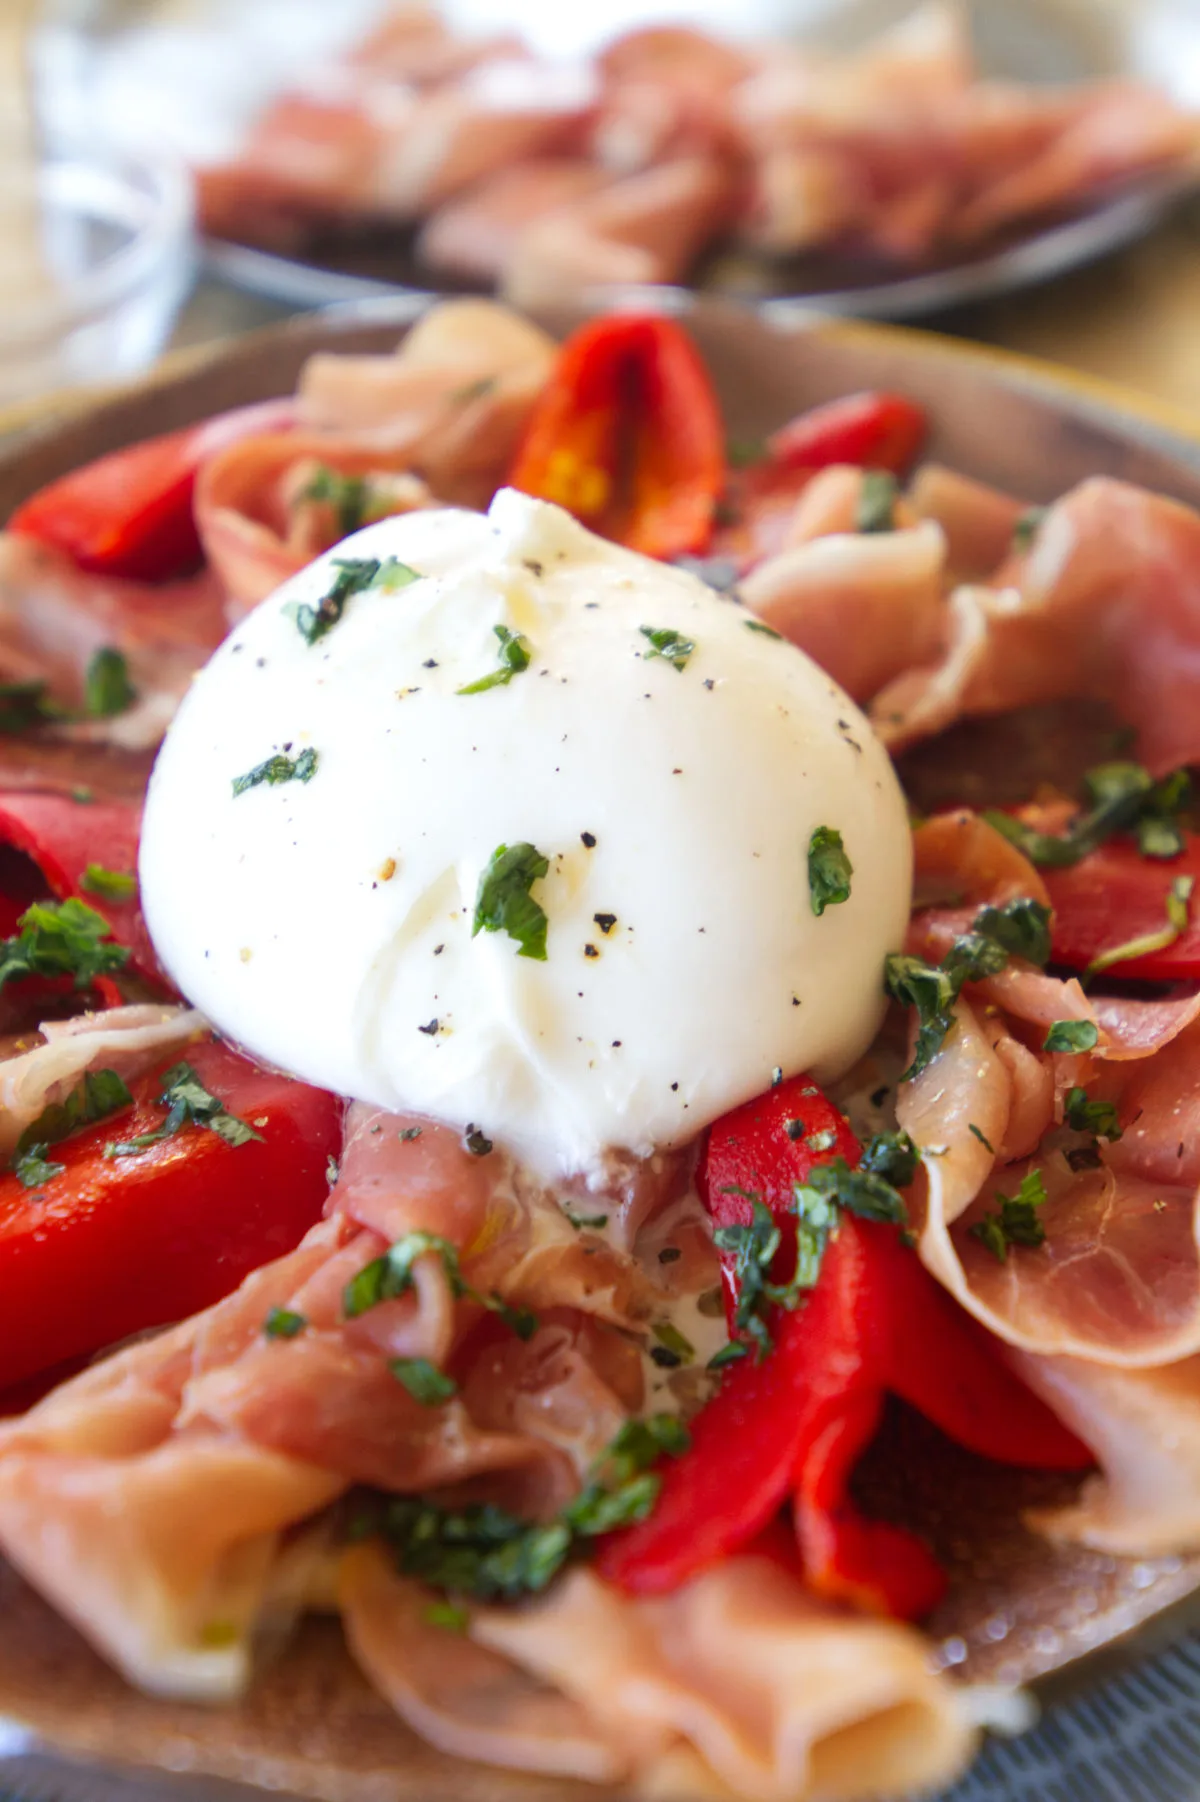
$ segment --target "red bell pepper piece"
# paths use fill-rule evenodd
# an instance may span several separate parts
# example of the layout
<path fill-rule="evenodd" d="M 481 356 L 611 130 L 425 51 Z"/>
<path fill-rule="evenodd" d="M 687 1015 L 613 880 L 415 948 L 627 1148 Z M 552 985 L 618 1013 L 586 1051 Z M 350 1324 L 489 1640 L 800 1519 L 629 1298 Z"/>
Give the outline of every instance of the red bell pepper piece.
<path fill-rule="evenodd" d="M 9 531 L 35 538 L 66 553 L 81 569 L 105 575 L 149 582 L 162 582 L 198 567 L 203 558 L 192 506 L 196 477 L 204 461 L 238 439 L 262 431 L 287 429 L 295 419 L 295 402 L 289 399 L 242 408 L 201 423 L 112 452 L 44 486 L 15 510 L 8 523 Z"/>
<path fill-rule="evenodd" d="M 1052 959 L 1073 969 L 1084 970 L 1098 954 L 1163 931 L 1168 923 L 1166 904 L 1172 883 L 1179 877 L 1191 877 L 1197 886 L 1191 900 L 1188 927 L 1164 948 L 1112 965 L 1113 976 L 1165 981 L 1197 979 L 1200 970 L 1200 836 L 1185 831 L 1183 854 L 1170 860 L 1147 860 L 1132 839 L 1113 838 L 1072 866 L 1041 870 L 1055 911 L 1052 926 Z"/>
<path fill-rule="evenodd" d="M 926 417 L 922 407 L 901 395 L 874 390 L 846 396 L 803 412 L 767 439 L 769 458 L 782 469 L 815 471 L 837 463 L 904 474 L 915 460 L 926 433 Z"/>
<path fill-rule="evenodd" d="M 138 804 L 110 801 L 83 803 L 61 794 L 0 790 L 0 845 L 8 845 L 33 861 L 51 895 L 60 900 L 72 896 L 85 902 L 109 922 L 114 939 L 133 952 L 129 968 L 163 988 L 165 983 L 140 908 L 136 888 L 127 896 L 89 889 L 86 879 L 90 865 L 116 876 L 136 876 L 141 814 Z M 16 931 L 16 923 L 6 924 L 10 910 L 3 910 L 1 937 Z M 17 912 L 35 896 L 29 895 Z"/>
<path fill-rule="evenodd" d="M 601 1574 L 634 1594 L 665 1593 L 757 1538 L 790 1496 L 806 1581 L 821 1592 L 908 1617 L 926 1613 L 942 1593 L 942 1576 L 925 1547 L 907 1531 L 863 1519 L 846 1495 L 853 1464 L 874 1433 L 887 1391 L 910 1401 L 960 1444 L 1004 1462 L 1056 1469 L 1085 1469 L 1092 1456 L 1016 1378 L 987 1339 L 924 1270 L 892 1226 L 846 1216 L 827 1247 L 816 1286 L 800 1307 L 773 1319 L 774 1347 L 760 1363 L 749 1357 L 730 1367 L 717 1394 L 691 1422 L 692 1448 L 663 1467 L 659 1501 L 646 1521 L 605 1541 L 598 1556 Z M 726 1116 L 712 1127 L 697 1177 L 701 1195 L 719 1226 L 750 1220 L 749 1194 L 757 1195 L 787 1231 L 794 1184 L 839 1155 L 852 1167 L 861 1153 L 847 1123 L 809 1081 L 799 1077 Z M 804 1134 L 793 1139 L 787 1123 L 802 1120 Z M 792 1249 L 779 1249 L 785 1277 Z"/>
<path fill-rule="evenodd" d="M 135 1105 L 47 1149 L 47 1159 L 66 1168 L 37 1189 L 26 1188 L 13 1172 L 0 1176 L 0 1389 L 136 1332 L 185 1317 L 231 1291 L 249 1271 L 291 1249 L 320 1216 L 328 1191 L 327 1162 L 341 1144 L 342 1103 L 337 1097 L 258 1068 L 223 1044 L 208 1039 L 182 1052 L 206 1087 L 259 1133 L 262 1139 L 232 1147 L 210 1130 L 192 1124 L 134 1157 L 105 1158 L 104 1146 L 159 1128 L 167 1112 L 159 1102 L 163 1073 L 177 1058 L 130 1084 Z"/>
<path fill-rule="evenodd" d="M 706 549 L 725 475 L 724 435 L 717 399 L 700 355 L 686 332 L 675 321 L 659 316 L 614 315 L 592 320 L 564 342 L 549 380 L 535 407 L 508 479 L 522 492 L 560 504 L 597 533 L 650 556 L 666 559 Z"/>

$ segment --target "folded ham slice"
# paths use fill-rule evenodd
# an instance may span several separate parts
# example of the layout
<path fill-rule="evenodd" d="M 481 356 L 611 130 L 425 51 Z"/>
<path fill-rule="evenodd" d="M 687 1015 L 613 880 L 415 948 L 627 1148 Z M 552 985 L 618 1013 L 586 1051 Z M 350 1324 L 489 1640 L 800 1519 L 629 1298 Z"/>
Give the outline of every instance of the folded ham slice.
<path fill-rule="evenodd" d="M 1081 695 L 1104 701 L 1137 733 L 1137 756 L 1158 775 L 1200 756 L 1200 515 L 1179 503 L 1112 479 L 1098 476 L 1083 483 L 1049 509 L 1028 551 L 1009 560 L 997 577 L 998 587 L 960 589 L 954 595 L 941 657 L 922 668 L 915 656 L 908 671 L 876 697 L 870 710 L 878 732 L 896 750 L 964 716 L 999 713 L 1027 705 Z"/>

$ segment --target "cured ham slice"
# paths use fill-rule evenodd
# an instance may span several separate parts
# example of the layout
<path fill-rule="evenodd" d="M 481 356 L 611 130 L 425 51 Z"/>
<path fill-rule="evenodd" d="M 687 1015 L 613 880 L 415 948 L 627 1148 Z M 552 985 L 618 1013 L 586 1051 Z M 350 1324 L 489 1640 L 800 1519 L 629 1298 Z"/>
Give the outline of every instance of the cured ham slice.
<path fill-rule="evenodd" d="M 493 302 L 463 298 L 434 305 L 413 325 L 393 356 L 346 356 L 318 353 L 306 363 L 298 385 L 302 414 L 317 430 L 389 448 L 425 478 L 441 500 L 484 505 L 507 470 L 531 410 L 548 377 L 558 347 L 547 333 Z"/>
<path fill-rule="evenodd" d="M 786 550 L 755 567 L 740 583 L 741 596 L 752 610 L 815 659 L 857 701 L 867 700 L 914 660 L 933 654 L 941 639 L 943 606 L 941 586 L 946 544 L 940 528 L 931 521 L 906 530 L 871 535 L 835 533 Z"/>
<path fill-rule="evenodd" d="M 196 515 L 205 554 L 227 593 L 227 617 L 237 619 L 278 586 L 347 534 L 335 507 L 318 499 L 322 476 L 361 480 L 363 518 L 354 520 L 352 527 L 433 504 L 430 492 L 420 479 L 407 473 L 410 456 L 405 448 L 395 452 L 321 434 L 298 432 L 252 438 L 233 446 L 206 464 L 197 482 Z"/>
<path fill-rule="evenodd" d="M 1132 1370 L 1115 1368 L 1071 1358 L 1015 1355 L 1022 1376 L 1095 1450 L 1101 1473 L 1087 1480 L 1074 1500 L 1063 1507 L 1030 1511 L 1028 1523 L 1051 1538 L 1075 1541 L 1117 1555 L 1148 1557 L 1188 1551 L 1200 1544 L 1200 1358 L 1194 1356 L 1160 1368 Z"/>
<path fill-rule="evenodd" d="M 681 157 L 619 180 L 560 214 L 531 225 L 520 236 L 505 274 L 504 293 L 516 305 L 535 308 L 578 296 L 581 289 L 608 284 L 670 283 L 683 277 L 705 242 L 723 229 L 737 203 L 738 179 L 725 163 L 710 155 Z"/>
<path fill-rule="evenodd" d="M 884 1787 L 922 1787 L 945 1781 L 969 1755 L 975 1737 L 950 1688 L 929 1671 L 922 1639 L 906 1627 L 844 1614 L 814 1598 L 773 1559 L 741 1555 L 697 1579 L 666 1599 L 636 1601 L 620 1595 L 586 1569 L 569 1573 L 545 1600 L 520 1610 L 473 1609 L 470 1637 L 566 1694 L 596 1717 L 629 1779 L 660 1794 L 728 1793 L 792 1802 L 798 1797 L 853 1797 Z"/>
<path fill-rule="evenodd" d="M 100 577 L 80 571 L 66 556 L 28 537 L 0 533 L 0 673 L 8 683 L 44 682 L 52 699 L 74 713 L 84 706 L 86 674 L 98 652 L 111 648 L 124 656 L 135 698 L 130 708 L 109 718 L 88 720 L 56 731 L 133 750 L 157 745 L 191 676 L 221 640 L 226 630 L 220 585 L 209 572 L 180 582 L 153 585 Z"/>
<path fill-rule="evenodd" d="M 513 164 L 483 179 L 433 213 L 418 237 L 418 255 L 432 267 L 468 281 L 502 282 L 523 230 L 538 220 L 569 214 L 574 205 L 611 184 L 611 173 L 581 158 L 538 158 Z"/>
<path fill-rule="evenodd" d="M 1027 555 L 1012 558 L 998 578 L 1005 586 L 957 591 L 942 660 L 912 670 L 876 698 L 871 714 L 884 741 L 896 749 L 962 716 L 1004 712 L 1024 705 L 1082 695 L 1105 701 L 1138 735 L 1138 755 L 1155 774 L 1162 774 L 1200 756 L 1198 666 L 1200 631 L 1200 516 L 1178 503 L 1115 480 L 1097 477 L 1083 483 L 1049 510 Z"/>
<path fill-rule="evenodd" d="M 909 488 L 908 500 L 918 516 L 938 522 L 946 538 L 948 571 L 959 580 L 981 580 L 993 573 L 1011 552 L 1015 528 L 1027 509 L 1022 502 L 937 463 L 925 463 L 917 471 Z"/>

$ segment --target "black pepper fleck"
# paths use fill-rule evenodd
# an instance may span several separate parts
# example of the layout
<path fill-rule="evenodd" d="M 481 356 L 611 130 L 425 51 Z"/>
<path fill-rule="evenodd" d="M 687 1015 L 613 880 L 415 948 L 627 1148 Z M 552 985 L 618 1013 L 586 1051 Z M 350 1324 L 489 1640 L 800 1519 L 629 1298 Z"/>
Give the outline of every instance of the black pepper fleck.
<path fill-rule="evenodd" d="M 428 669 L 434 669 L 439 667 L 437 660 L 430 658 L 423 663 L 421 667 Z"/>
<path fill-rule="evenodd" d="M 436 1017 L 427 1023 L 419 1026 L 417 1030 L 421 1033 L 430 1036 L 434 1036 L 438 1033 L 440 1024 L 439 1019 Z"/>
<path fill-rule="evenodd" d="M 593 958 L 598 958 L 600 954 L 598 949 L 593 943 L 586 943 L 584 947 L 584 953 L 586 957 Z"/>
<path fill-rule="evenodd" d="M 682 1361 L 678 1354 L 663 1346 L 655 1346 L 650 1349 L 650 1358 L 659 1368 L 670 1369 L 678 1368 Z"/>
<path fill-rule="evenodd" d="M 542 563 L 533 559 L 523 559 L 523 566 L 528 570 L 536 577 L 541 577 L 544 572 L 544 567 Z"/>
<path fill-rule="evenodd" d="M 610 913 L 598 913 L 593 916 L 594 921 L 605 935 L 610 934 L 617 922 L 617 915 Z"/>
<path fill-rule="evenodd" d="M 581 840 L 584 846 L 589 849 L 594 848 L 597 842 L 595 835 L 587 831 L 581 833 Z"/>
<path fill-rule="evenodd" d="M 434 946 L 433 955 L 441 955 L 444 951 L 445 947 L 444 943 Z"/>
<path fill-rule="evenodd" d="M 679 1260 L 683 1256 L 680 1247 L 668 1246 L 661 1249 L 658 1255 L 658 1262 L 665 1265 Z"/>

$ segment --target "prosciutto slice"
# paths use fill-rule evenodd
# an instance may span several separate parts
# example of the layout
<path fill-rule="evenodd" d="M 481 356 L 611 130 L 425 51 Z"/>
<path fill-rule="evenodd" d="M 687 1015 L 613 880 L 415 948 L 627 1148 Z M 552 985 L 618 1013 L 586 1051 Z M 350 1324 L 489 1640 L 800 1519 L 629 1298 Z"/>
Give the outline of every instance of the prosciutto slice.
<path fill-rule="evenodd" d="M 1200 516 L 1176 502 L 1113 479 L 1097 477 L 1083 483 L 1050 509 L 1027 554 L 1015 555 L 999 574 L 997 588 L 965 588 L 955 592 L 940 660 L 912 667 L 875 698 L 871 715 L 884 741 L 895 750 L 949 724 L 957 717 L 1004 712 L 1028 704 L 1082 696 L 1104 701 L 1137 733 L 1137 756 L 1158 775 L 1200 756 Z"/>

